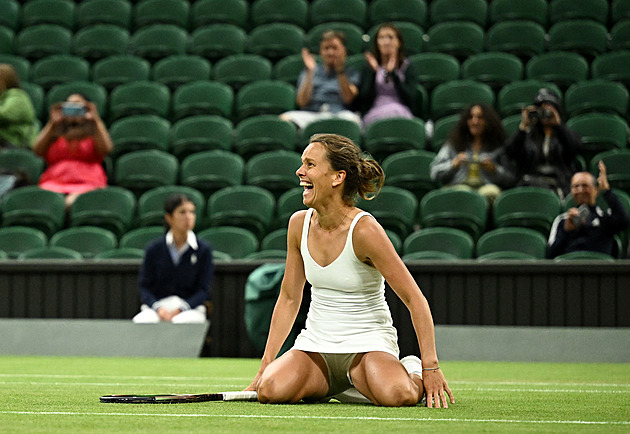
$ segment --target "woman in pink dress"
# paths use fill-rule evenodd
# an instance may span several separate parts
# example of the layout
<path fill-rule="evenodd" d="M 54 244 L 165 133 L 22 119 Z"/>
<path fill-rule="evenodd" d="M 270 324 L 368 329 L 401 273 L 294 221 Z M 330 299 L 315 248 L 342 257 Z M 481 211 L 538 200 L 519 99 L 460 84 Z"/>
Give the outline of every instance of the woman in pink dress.
<path fill-rule="evenodd" d="M 65 194 L 66 198 L 66 206 L 69 208 L 79 194 L 107 186 L 107 178 L 103 166 L 103 159 L 111 152 L 113 145 L 105 125 L 98 113 L 96 106 L 80 94 L 74 94 L 69 96 L 65 102 L 53 105 L 50 110 L 49 120 L 38 136 L 33 146 L 33 151 L 44 158 L 47 164 L 46 169 L 40 178 L 39 184 L 41 188 Z"/>

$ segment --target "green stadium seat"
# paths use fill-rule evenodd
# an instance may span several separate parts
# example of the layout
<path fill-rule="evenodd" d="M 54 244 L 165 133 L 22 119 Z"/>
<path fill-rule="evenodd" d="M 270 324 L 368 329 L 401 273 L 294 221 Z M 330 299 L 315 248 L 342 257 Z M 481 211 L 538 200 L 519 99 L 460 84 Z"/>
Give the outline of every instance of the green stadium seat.
<path fill-rule="evenodd" d="M 588 261 L 609 261 L 614 262 L 615 258 L 607 254 L 601 252 L 591 251 L 574 251 L 568 253 L 562 254 L 554 258 L 554 262 L 575 261 L 573 260 Z"/>
<path fill-rule="evenodd" d="M 301 143 L 298 144 L 298 150 L 302 151 L 309 143 L 311 135 L 322 133 L 330 133 L 342 135 L 351 139 L 356 145 L 361 146 L 363 140 L 361 128 L 357 123 L 346 119 L 334 118 L 326 118 L 324 119 L 320 119 L 310 123 L 302 130 L 301 137 Z"/>
<path fill-rule="evenodd" d="M 112 123 L 109 129 L 110 136 L 114 145 L 111 155 L 114 160 L 124 154 L 135 151 L 152 149 L 166 151 L 168 150 L 169 136 L 171 125 L 169 121 L 158 116 L 152 115 L 131 115 L 120 119 Z"/>
<path fill-rule="evenodd" d="M 179 163 L 175 156 L 167 152 L 156 150 L 140 150 L 127 153 L 116 159 L 114 173 L 115 175 L 114 184 L 132 191 L 138 197 L 143 193 L 155 187 L 166 185 L 173 185 L 177 183 Z"/>
<path fill-rule="evenodd" d="M 276 62 L 286 56 L 300 53 L 303 46 L 304 36 L 304 32 L 302 28 L 296 25 L 287 23 L 271 23 L 261 25 L 251 30 L 247 38 L 246 51 L 266 58 L 273 62 Z"/>
<path fill-rule="evenodd" d="M 424 0 L 371 0 L 368 4 L 367 16 L 369 25 L 371 26 L 386 22 L 406 21 L 411 22 L 423 27 L 427 25 L 428 19 L 427 2 Z"/>
<path fill-rule="evenodd" d="M 188 29 L 190 3 L 188 1 L 174 0 L 141 0 L 133 4 L 133 22 L 136 29 L 156 24 L 162 24 L 175 25 L 184 29 Z"/>
<path fill-rule="evenodd" d="M 219 23 L 225 23 L 244 28 L 248 25 L 249 11 L 249 3 L 245 0 L 197 0 L 191 4 L 190 23 L 192 30 L 208 25 Z"/>
<path fill-rule="evenodd" d="M 304 68 L 303 58 L 301 54 L 293 54 L 285 57 L 279 60 L 273 65 L 272 76 L 273 79 L 281 80 L 295 86 L 300 74 Z"/>
<path fill-rule="evenodd" d="M 303 195 L 304 189 L 300 187 L 296 187 L 288 190 L 278 197 L 277 202 L 277 214 L 274 222 L 273 227 L 278 228 L 287 228 L 289 220 L 292 214 L 299 210 L 306 210 L 307 208 L 303 202 Z"/>
<path fill-rule="evenodd" d="M 470 234 L 462 230 L 449 227 L 431 227 L 421 229 L 412 233 L 405 238 L 403 245 L 403 260 L 425 259 L 471 259 L 473 256 L 474 246 L 474 242 Z"/>
<path fill-rule="evenodd" d="M 252 157 L 247 162 L 245 166 L 245 175 L 244 184 L 261 187 L 273 193 L 276 198 L 286 191 L 299 185 L 299 180 L 296 174 L 297 169 L 302 165 L 301 156 L 297 152 L 284 150 L 274 150 L 260 153 Z"/>
<path fill-rule="evenodd" d="M 401 188 L 390 186 L 384 186 L 379 193 L 374 199 L 370 200 L 359 199 L 358 207 L 371 213 L 386 230 L 390 230 L 395 233 L 402 239 L 412 232 L 417 221 L 418 207 L 418 200 L 414 194 Z"/>
<path fill-rule="evenodd" d="M 98 261 L 105 260 L 128 260 L 142 259 L 144 256 L 144 251 L 140 249 L 132 248 L 123 248 L 120 247 L 108 250 L 99 253 L 94 256 L 93 259 Z"/>
<path fill-rule="evenodd" d="M 608 181 L 612 188 L 621 189 L 630 195 L 630 149 L 616 149 L 607 151 L 594 155 L 589 164 L 588 170 L 597 177 L 599 173 L 598 163 L 601 159 L 606 167 Z"/>
<path fill-rule="evenodd" d="M 548 7 L 547 0 L 494 0 L 488 3 L 489 10 L 488 11 L 490 24 L 495 24 L 499 22 L 519 20 L 526 20 L 535 22 L 539 24 L 543 27 L 547 25 L 547 9 Z"/>
<path fill-rule="evenodd" d="M 533 229 L 521 227 L 504 227 L 491 230 L 482 234 L 476 244 L 476 255 L 478 259 L 490 259 L 489 255 L 495 255 L 491 258 L 496 259 L 497 252 L 516 252 L 528 255 L 532 258 L 537 259 L 545 259 L 547 239 L 541 233 Z M 509 258 L 506 254 L 503 258 Z"/>
<path fill-rule="evenodd" d="M 19 29 L 20 21 L 20 3 L 15 0 L 7 0 L 3 2 L 3 12 L 0 16 L 0 27 L 5 27 L 10 30 L 14 32 Z"/>
<path fill-rule="evenodd" d="M 463 2 L 459 0 L 432 0 L 429 4 L 429 15 L 433 24 L 450 21 L 470 21 L 482 27 L 486 27 L 488 3 L 484 0 L 469 0 Z"/>
<path fill-rule="evenodd" d="M 572 20 L 561 21 L 552 25 L 548 32 L 549 41 L 548 46 L 548 51 L 566 51 L 575 52 L 583 56 L 587 59 L 592 59 L 599 54 L 607 51 L 608 47 L 608 30 L 604 24 L 590 20 L 586 20 L 570 19 Z"/>
<path fill-rule="evenodd" d="M 286 227 L 274 230 L 268 233 L 263 239 L 261 243 L 261 250 L 284 250 L 286 253 L 287 247 L 287 236 L 288 230 Z"/>
<path fill-rule="evenodd" d="M 172 98 L 172 119 L 175 121 L 189 116 L 202 115 L 215 115 L 222 116 L 228 119 L 232 117 L 234 96 L 234 91 L 230 86 L 222 82 L 201 80 L 187 83 L 178 87 L 173 93 Z"/>
<path fill-rule="evenodd" d="M 423 52 L 408 56 L 410 64 L 416 73 L 416 78 L 421 85 L 429 92 L 437 85 L 446 82 L 456 80 L 460 78 L 460 65 L 458 60 L 453 56 L 444 53 L 432 52 Z"/>
<path fill-rule="evenodd" d="M 220 82 L 227 84 L 237 91 L 246 84 L 255 81 L 269 79 L 271 78 L 272 64 L 268 59 L 258 55 L 245 53 L 243 54 L 237 54 L 226 57 L 220 60 L 214 65 L 213 72 L 213 79 Z"/>
<path fill-rule="evenodd" d="M 381 165 L 385 173 L 385 185 L 402 188 L 415 194 L 419 202 L 424 195 L 438 187 L 436 183 L 430 179 L 430 165 L 435 156 L 434 152 L 414 149 L 391 154 L 384 159 Z"/>
<path fill-rule="evenodd" d="M 212 62 L 215 62 L 232 55 L 244 53 L 247 40 L 247 35 L 244 29 L 234 24 L 222 23 L 215 23 L 195 29 L 190 36 L 190 41 L 188 45 L 187 52 L 194 55 L 201 56 Z"/>
<path fill-rule="evenodd" d="M 626 0 L 613 0 L 610 4 L 610 21 L 612 25 L 616 24 L 623 20 L 630 19 L 630 1 Z"/>
<path fill-rule="evenodd" d="M 607 113 L 594 113 L 586 113 L 570 118 L 567 122 L 567 126 L 581 136 L 583 147 L 582 155 L 589 159 L 595 154 L 601 152 L 609 150 L 626 148 L 628 139 L 628 125 L 626 121 L 618 115 Z"/>
<path fill-rule="evenodd" d="M 258 240 L 261 240 L 271 227 L 275 211 L 275 197 L 264 188 L 250 185 L 238 185 L 224 188 L 212 194 L 208 200 L 206 222 L 207 227 L 215 227 L 228 225 L 241 227 L 254 233 Z"/>
<path fill-rule="evenodd" d="M 135 81 L 145 81 L 150 80 L 151 66 L 149 62 L 141 57 L 126 55 L 113 55 L 99 60 L 92 65 L 91 73 L 92 75 L 92 81 L 102 86 L 109 91 L 120 85 L 129 83 Z"/>
<path fill-rule="evenodd" d="M 623 117 L 628 114 L 629 92 L 625 86 L 619 83 L 600 79 L 594 79 L 576 83 L 570 86 L 565 93 L 564 98 L 566 114 L 571 117 L 587 112 L 602 112 L 615 113 Z"/>
<path fill-rule="evenodd" d="M 591 64 L 591 70 L 592 78 L 597 79 L 605 79 L 622 83 L 630 90 L 630 69 L 626 67 L 630 62 L 630 50 L 626 49 L 624 50 L 616 50 L 601 54 L 595 57 Z"/>
<path fill-rule="evenodd" d="M 58 25 L 73 31 L 75 24 L 75 2 L 71 2 L 64 0 L 31 0 L 23 4 L 20 9 L 20 26 L 23 28 L 44 24 Z"/>
<path fill-rule="evenodd" d="M 0 205 L 0 209 L 2 217 L 2 226 L 25 226 L 39 229 L 49 237 L 63 227 L 66 215 L 64 196 L 62 194 L 42 189 L 34 185 L 19 188 L 11 190 L 5 194 Z"/>
<path fill-rule="evenodd" d="M 169 117 L 171 101 L 171 93 L 169 89 L 166 85 L 152 81 L 133 81 L 119 86 L 113 89 L 109 96 L 109 118 L 110 122 L 127 116 L 144 114 L 147 115 L 155 115 L 165 118 Z"/>
<path fill-rule="evenodd" d="M 0 54 L 14 54 L 14 48 L 15 32 L 8 27 L 0 26 Z M 16 52 L 16 54 L 22 54 L 17 52 Z"/>
<path fill-rule="evenodd" d="M 531 58 L 527 63 L 525 67 L 526 73 L 526 78 L 552 82 L 564 91 L 567 87 L 576 82 L 587 79 L 588 75 L 589 65 L 583 56 L 577 53 L 562 51 L 551 51 Z"/>
<path fill-rule="evenodd" d="M 31 63 L 28 59 L 12 54 L 0 54 L 0 63 L 10 64 L 15 70 L 20 80 L 21 85 L 30 80 L 31 68 Z"/>
<path fill-rule="evenodd" d="M 40 59 L 32 65 L 31 81 L 41 86 L 45 90 L 49 90 L 53 85 L 74 81 L 88 81 L 90 77 L 90 65 L 85 59 L 73 55 L 61 54 L 59 55 L 54 55 Z"/>
<path fill-rule="evenodd" d="M 479 25 L 469 21 L 443 21 L 432 26 L 428 29 L 426 35 L 428 39 L 425 45 L 426 51 L 447 53 L 461 60 L 484 50 L 484 29 Z"/>
<path fill-rule="evenodd" d="M 74 34 L 72 40 L 72 53 L 94 63 L 109 56 L 127 54 L 130 41 L 130 35 L 127 29 L 112 24 L 97 24 L 84 27 Z"/>
<path fill-rule="evenodd" d="M 29 149 L 15 148 L 9 148 L 0 152 L 0 169 L 9 172 L 14 172 L 21 171 L 26 175 L 29 182 L 33 184 L 37 184 L 44 168 L 44 160 Z"/>
<path fill-rule="evenodd" d="M 195 81 L 210 79 L 211 66 L 210 62 L 201 56 L 191 55 L 177 55 L 164 58 L 160 60 L 152 67 L 151 74 L 152 80 L 167 86 L 173 91 L 180 85 Z"/>
<path fill-rule="evenodd" d="M 147 246 L 153 241 L 164 236 L 166 232 L 164 225 L 153 225 L 136 228 L 129 231 L 122 235 L 119 244 L 120 248 L 132 248 L 142 251 L 146 250 Z M 164 220 L 163 202 L 162 205 L 162 211 L 160 217 Z"/>
<path fill-rule="evenodd" d="M 76 24 L 78 28 L 86 27 L 97 24 L 107 24 L 116 25 L 125 29 L 130 29 L 132 23 L 133 3 L 127 0 L 91 0 L 87 2 L 81 2 L 76 5 Z"/>
<path fill-rule="evenodd" d="M 197 234 L 199 238 L 208 242 L 213 249 L 213 255 L 219 252 L 229 255 L 229 258 L 236 259 L 243 259 L 257 251 L 259 247 L 259 242 L 256 236 L 250 231 L 241 227 L 225 226 L 219 227 L 212 227 L 202 231 Z"/>
<path fill-rule="evenodd" d="M 136 211 L 136 199 L 132 192 L 124 188 L 117 186 L 109 186 L 105 188 L 89 191 L 78 196 L 70 208 L 69 217 L 69 226 L 95 226 L 102 227 L 111 231 L 119 237 L 130 229 L 133 223 Z"/>
<path fill-rule="evenodd" d="M 295 0 L 288 2 L 281 0 L 256 0 L 251 3 L 251 20 L 254 27 L 265 24 L 276 23 L 287 23 L 296 25 L 304 29 L 308 28 L 309 22 L 309 3 L 305 0 Z"/>
<path fill-rule="evenodd" d="M 178 26 L 171 24 L 153 24 L 141 28 L 137 30 L 132 34 L 129 42 L 130 54 L 145 58 L 153 64 L 160 59 L 171 55 L 186 54 L 188 39 L 188 32 L 184 29 Z"/>
<path fill-rule="evenodd" d="M 30 249 L 23 252 L 16 258 L 19 260 L 28 260 L 32 259 L 41 260 L 55 260 L 59 259 L 64 260 L 82 260 L 83 258 L 80 252 L 68 248 L 57 246 L 48 246 L 40 248 Z"/>
<path fill-rule="evenodd" d="M 488 208 L 488 204 L 485 198 L 475 191 L 467 191 L 445 188 L 441 188 L 427 193 L 422 199 L 420 203 L 420 223 L 421 227 L 450 227 L 463 230 L 469 234 L 475 241 L 484 232 L 487 226 Z"/>
<path fill-rule="evenodd" d="M 280 80 L 259 80 L 249 83 L 240 88 L 236 95 L 234 110 L 237 119 L 241 120 L 250 117 L 259 115 L 272 114 L 277 115 L 295 109 L 296 93 L 295 86 Z"/>
<path fill-rule="evenodd" d="M 296 149 L 297 137 L 297 127 L 293 123 L 284 121 L 275 115 L 258 115 L 243 120 L 236 125 L 234 132 L 235 136 L 234 145 L 234 151 L 246 159 L 256 154 L 267 151 L 278 150 L 285 150 L 292 151 Z"/>
<path fill-rule="evenodd" d="M 484 103 L 492 107 L 495 102 L 495 95 L 491 87 L 487 84 L 471 80 L 457 80 L 449 82 L 443 83 L 434 88 L 431 94 L 431 118 L 436 119 L 459 112 L 469 105 L 475 103 Z"/>
<path fill-rule="evenodd" d="M 91 259 L 97 254 L 117 247 L 118 241 L 114 233 L 104 228 L 88 226 L 81 226 L 64 229 L 55 233 L 50 239 L 49 245 L 55 247 L 65 247 L 79 252 L 86 259 Z"/>
<path fill-rule="evenodd" d="M 494 224 L 497 228 L 514 226 L 530 228 L 538 231 L 546 237 L 554 220 L 561 213 L 561 202 L 556 193 L 549 189 L 538 187 L 517 187 L 500 192 L 493 205 L 493 218 Z"/>
<path fill-rule="evenodd" d="M 619 22 L 614 25 L 610 31 L 610 37 L 609 50 L 626 50 L 630 49 L 630 19 L 626 19 Z"/>
<path fill-rule="evenodd" d="M 173 124 L 170 132 L 169 141 L 170 152 L 177 157 L 180 161 L 189 155 L 199 152 L 218 149 L 227 151 L 231 150 L 233 135 L 233 127 L 232 122 L 225 118 L 214 115 L 198 115 L 181 119 Z"/>
<path fill-rule="evenodd" d="M 62 26 L 50 24 L 40 24 L 23 28 L 15 37 L 15 45 L 14 49 L 16 54 L 33 61 L 56 54 L 70 54 L 72 43 L 72 31 Z"/>
<path fill-rule="evenodd" d="M 606 25 L 608 21 L 608 12 L 609 6 L 607 0 L 551 0 L 548 7 L 549 23 L 552 25 L 560 21 L 579 20 L 587 19 L 595 21 Z"/>
<path fill-rule="evenodd" d="M 36 228 L 24 226 L 12 226 L 10 227 L 0 227 L 0 250 L 4 251 L 7 254 L 8 258 L 15 259 L 23 252 L 31 249 L 45 247 L 48 242 L 48 238 L 44 232 Z"/>
<path fill-rule="evenodd" d="M 498 22 L 490 27 L 485 34 L 485 45 L 487 51 L 498 51 L 513 54 L 525 61 L 534 56 L 544 53 L 546 48 L 546 31 L 542 24 L 534 21 L 524 20 L 515 20 L 513 21 L 504 21 Z"/>
<path fill-rule="evenodd" d="M 42 87 L 34 83 L 23 81 L 20 83 L 21 87 L 29 96 L 33 105 L 34 110 L 36 119 L 37 122 L 43 120 L 47 119 L 48 115 L 48 111 L 45 112 L 44 107 L 45 93 Z"/>
<path fill-rule="evenodd" d="M 234 186 L 243 184 L 245 161 L 239 155 L 223 150 L 215 150 L 211 151 L 200 152 L 190 155 L 183 160 L 180 167 L 180 184 L 193 188 L 201 192 L 207 198 L 222 188 Z"/>
<path fill-rule="evenodd" d="M 423 120 L 418 118 L 388 118 L 378 120 L 367 126 L 364 133 L 364 147 L 376 160 L 381 161 L 389 155 L 399 152 L 409 150 L 418 150 L 425 149 L 426 145 L 425 130 L 425 124 Z"/>
<path fill-rule="evenodd" d="M 445 143 L 453 128 L 459 120 L 461 114 L 457 113 L 456 114 L 448 115 L 435 120 L 434 125 L 433 135 L 431 139 L 431 149 L 436 152 L 438 152 L 442 145 Z"/>
<path fill-rule="evenodd" d="M 184 194 L 188 196 L 195 205 L 197 220 L 201 222 L 205 214 L 206 200 L 202 193 L 195 189 L 187 186 L 179 185 L 171 185 L 157 187 L 147 191 L 138 198 L 138 225 L 142 227 L 157 225 L 163 225 L 165 223 L 164 218 L 165 213 L 164 208 L 165 201 L 170 195 L 177 194 Z"/>
<path fill-rule="evenodd" d="M 524 66 L 521 60 L 516 55 L 497 51 L 480 53 L 468 57 L 461 65 L 461 79 L 470 79 L 488 84 L 495 92 L 505 85 L 522 79 L 524 70 Z"/>
<path fill-rule="evenodd" d="M 310 7 L 310 21 L 313 26 L 321 24 L 325 24 L 331 22 L 349 22 L 362 28 L 366 27 L 367 3 L 365 0 L 345 0 L 341 8 L 337 0 L 312 0 Z"/>

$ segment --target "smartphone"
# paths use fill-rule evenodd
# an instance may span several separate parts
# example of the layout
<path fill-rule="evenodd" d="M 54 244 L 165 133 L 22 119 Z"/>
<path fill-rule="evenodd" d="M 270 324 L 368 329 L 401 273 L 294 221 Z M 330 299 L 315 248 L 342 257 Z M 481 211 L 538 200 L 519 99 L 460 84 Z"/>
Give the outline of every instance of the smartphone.
<path fill-rule="evenodd" d="M 586 220 L 588 217 L 590 212 L 589 207 L 585 204 L 583 204 L 578 207 L 578 216 L 574 217 L 573 219 L 573 223 L 577 226 L 579 226 L 586 222 Z"/>
<path fill-rule="evenodd" d="M 61 108 L 62 106 L 62 114 L 66 117 L 83 117 L 87 114 L 87 109 L 85 105 L 81 103 L 69 102 L 63 102 Z"/>

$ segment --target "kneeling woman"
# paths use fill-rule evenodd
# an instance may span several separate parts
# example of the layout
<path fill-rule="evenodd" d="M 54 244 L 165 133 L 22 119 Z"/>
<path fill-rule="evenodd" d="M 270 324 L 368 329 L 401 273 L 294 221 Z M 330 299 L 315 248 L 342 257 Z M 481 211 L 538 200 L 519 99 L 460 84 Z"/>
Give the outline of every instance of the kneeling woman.
<path fill-rule="evenodd" d="M 383 171 L 375 161 L 363 158 L 360 149 L 350 140 L 341 135 L 319 134 L 312 137 L 302 156 L 302 164 L 296 173 L 303 188 L 303 202 L 310 209 L 296 212 L 290 219 L 288 230 L 288 248 L 285 274 L 272 318 L 269 334 L 260 369 L 248 389 L 257 391 L 261 403 L 286 403 L 335 397 L 341 400 L 370 402 L 384 406 L 417 405 L 422 399 L 425 390 L 428 406 L 448 406 L 446 393 L 453 403 L 452 395 L 438 364 L 432 316 L 427 301 L 391 243 L 384 230 L 372 216 L 353 206 L 359 195 L 365 198 L 381 189 L 384 179 Z M 423 361 L 411 355 L 400 361 L 396 333 L 385 297 L 384 278 L 408 308 L 417 334 Z M 305 279 L 312 285 L 312 298 L 305 328 L 297 338 L 292 349 L 277 359 L 277 355 L 292 327 L 300 306 Z"/>

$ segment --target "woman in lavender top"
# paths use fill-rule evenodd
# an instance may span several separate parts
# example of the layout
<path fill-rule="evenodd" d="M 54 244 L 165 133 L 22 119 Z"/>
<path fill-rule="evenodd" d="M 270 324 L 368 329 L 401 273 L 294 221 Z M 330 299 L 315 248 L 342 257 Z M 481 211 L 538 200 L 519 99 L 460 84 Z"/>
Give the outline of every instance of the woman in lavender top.
<path fill-rule="evenodd" d="M 380 25 L 376 33 L 374 48 L 374 52 L 365 52 L 367 66 L 364 68 L 359 95 L 359 102 L 361 110 L 364 114 L 363 121 L 365 127 L 380 119 L 396 117 L 412 118 L 418 106 L 415 74 L 409 61 L 405 56 L 402 36 L 398 28 L 389 22 Z"/>

